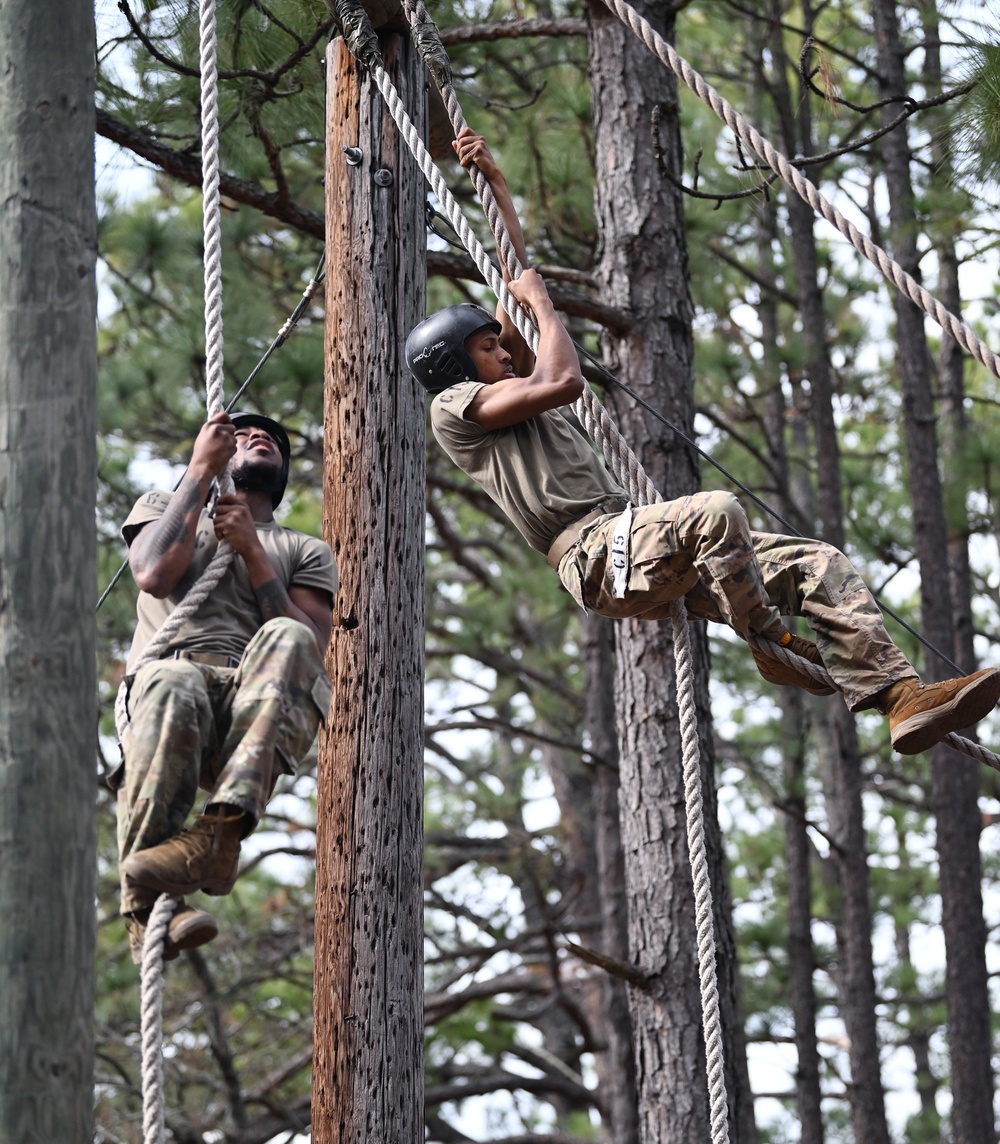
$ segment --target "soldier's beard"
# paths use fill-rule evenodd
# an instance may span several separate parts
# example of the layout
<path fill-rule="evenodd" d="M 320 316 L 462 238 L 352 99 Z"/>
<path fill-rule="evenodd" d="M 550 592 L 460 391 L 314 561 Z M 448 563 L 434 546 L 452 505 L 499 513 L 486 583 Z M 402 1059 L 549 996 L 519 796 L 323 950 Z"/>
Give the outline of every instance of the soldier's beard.
<path fill-rule="evenodd" d="M 282 466 L 269 460 L 246 460 L 237 468 L 232 469 L 233 484 L 236 489 L 249 492 L 262 492 L 271 495 L 283 491 Z"/>

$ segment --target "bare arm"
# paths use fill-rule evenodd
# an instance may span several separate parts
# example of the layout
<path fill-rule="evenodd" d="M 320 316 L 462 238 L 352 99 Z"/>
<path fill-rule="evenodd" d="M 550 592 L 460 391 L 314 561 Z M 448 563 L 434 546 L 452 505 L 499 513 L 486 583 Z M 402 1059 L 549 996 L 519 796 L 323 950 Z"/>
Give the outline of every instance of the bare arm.
<path fill-rule="evenodd" d="M 228 415 L 219 412 L 210 418 L 198 433 L 188 468 L 161 517 L 143 526 L 130 545 L 129 562 L 135 581 L 141 590 L 159 598 L 169 596 L 186 572 L 192 558 L 199 517 L 207 498 L 211 481 L 221 473 L 235 452 L 235 433 Z"/>
<path fill-rule="evenodd" d="M 540 276 L 536 271 L 528 269 L 509 287 L 519 301 L 530 306 L 535 316 L 540 334 L 538 356 L 530 373 L 524 377 L 510 377 L 483 386 L 468 407 L 466 417 L 488 430 L 502 429 L 526 420 L 543 412 L 572 402 L 582 393 L 584 382 L 573 343 L 557 315 Z"/>
<path fill-rule="evenodd" d="M 244 560 L 252 587 L 265 622 L 276 617 L 287 617 L 303 623 L 313 632 L 321 654 L 325 653 L 331 634 L 331 604 L 328 594 L 316 589 L 298 586 L 286 590 L 258 536 L 255 523 L 248 507 L 235 494 L 227 494 L 219 497 L 215 518 L 215 530 L 218 537 L 227 541 Z"/>
<path fill-rule="evenodd" d="M 486 178 L 494 195 L 500 216 L 521 266 L 527 266 L 527 253 L 521 225 L 504 176 L 483 137 L 464 127 L 453 145 L 461 162 L 465 167 L 474 161 Z M 502 306 L 498 304 L 497 317 L 501 324 L 500 342 L 511 356 L 515 372 L 522 376 L 530 374 L 534 366 L 534 356 L 515 325 Z M 511 279 L 505 266 L 501 266 L 504 280 L 510 284 Z"/>

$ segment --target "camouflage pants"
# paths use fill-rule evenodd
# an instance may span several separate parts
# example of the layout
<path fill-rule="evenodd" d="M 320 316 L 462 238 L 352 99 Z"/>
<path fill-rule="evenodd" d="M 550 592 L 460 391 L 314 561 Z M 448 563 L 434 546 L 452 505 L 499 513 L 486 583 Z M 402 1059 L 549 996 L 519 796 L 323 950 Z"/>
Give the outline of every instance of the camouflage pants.
<path fill-rule="evenodd" d="M 607 616 L 656 620 L 668 617 L 672 602 L 684 596 L 689 617 L 725 623 L 744 636 L 750 632 L 770 637 L 781 633 L 781 615 L 805 617 L 814 630 L 817 646 L 827 669 L 853 711 L 870 707 L 876 693 L 899 679 L 917 677 L 914 669 L 886 632 L 879 607 L 853 565 L 837 548 L 819 541 L 753 532 L 738 499 L 725 492 L 706 492 L 632 510 L 625 589 L 621 599 L 613 594 L 614 571 L 610 555 L 619 515 L 602 516 L 586 526 L 559 564 L 560 579 L 580 605 Z"/>
<path fill-rule="evenodd" d="M 229 805 L 245 812 L 256 823 L 264 810 L 279 774 L 291 772 L 312 744 L 321 718 L 326 719 L 331 689 L 312 633 L 304 624 L 284 617 L 265 622 L 249 643 L 237 668 L 222 668 L 174 658 L 152 662 L 138 671 L 129 693 L 130 727 L 123 741 L 124 775 L 118 787 L 118 837 L 120 861 L 133 852 L 153 846 L 181 832 L 195 803 L 199 787 L 209 792 L 208 803 Z M 149 906 L 157 895 L 126 886 L 123 878 L 121 912 L 128 913 Z"/>

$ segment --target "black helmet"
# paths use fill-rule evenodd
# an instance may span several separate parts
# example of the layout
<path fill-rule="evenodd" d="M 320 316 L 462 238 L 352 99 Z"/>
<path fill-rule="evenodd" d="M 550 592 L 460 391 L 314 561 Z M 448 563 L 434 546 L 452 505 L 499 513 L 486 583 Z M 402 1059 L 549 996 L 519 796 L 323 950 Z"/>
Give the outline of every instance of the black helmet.
<path fill-rule="evenodd" d="M 282 499 L 289 475 L 291 451 L 289 438 L 282 426 L 268 417 L 254 413 L 236 413 L 231 415 L 231 420 L 236 429 L 255 427 L 263 429 L 278 445 L 283 460 L 280 487 L 272 492 L 272 507 L 276 508 Z"/>
<path fill-rule="evenodd" d="M 407 365 L 416 380 L 431 393 L 437 393 L 463 380 L 478 380 L 477 370 L 465 347 L 465 341 L 470 335 L 487 326 L 499 335 L 501 326 L 494 316 L 482 307 L 471 303 L 459 303 L 438 311 L 421 322 L 409 334 L 405 347 L 405 357 Z"/>

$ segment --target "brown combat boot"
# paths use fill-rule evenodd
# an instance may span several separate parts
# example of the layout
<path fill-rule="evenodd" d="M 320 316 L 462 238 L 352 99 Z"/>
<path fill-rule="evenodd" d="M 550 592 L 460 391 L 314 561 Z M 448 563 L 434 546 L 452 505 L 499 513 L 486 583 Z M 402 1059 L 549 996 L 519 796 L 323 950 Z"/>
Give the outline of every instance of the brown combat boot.
<path fill-rule="evenodd" d="M 179 897 L 201 889 L 208 893 L 221 895 L 230 893 L 237 876 L 241 841 L 248 818 L 243 812 L 234 810 L 231 814 L 215 813 L 199 816 L 191 828 L 160 844 L 131 854 L 122 864 L 121 869 L 130 884 Z"/>
<path fill-rule="evenodd" d="M 971 727 L 991 711 L 1000 699 L 1000 669 L 990 668 L 962 677 L 926 685 L 914 678 L 904 679 L 883 690 L 877 697 L 877 706 L 889 719 L 892 745 L 900 754 L 912 755 L 928 749 L 945 738 L 950 733 Z"/>
<path fill-rule="evenodd" d="M 751 648 L 754 660 L 760 674 L 769 683 L 784 686 L 795 686 L 805 690 L 814 695 L 829 695 L 835 693 L 836 688 L 821 684 L 817 680 L 777 659 L 755 649 Z M 810 641 L 785 632 L 777 642 L 795 654 L 819 666 L 824 666 L 818 648 Z"/>
<path fill-rule="evenodd" d="M 163 961 L 175 960 L 182 950 L 200 946 L 214 939 L 218 933 L 218 926 L 212 915 L 182 903 L 177 909 L 169 921 L 163 954 Z M 141 966 L 143 947 L 150 911 L 145 910 L 125 919 L 133 963 Z"/>

